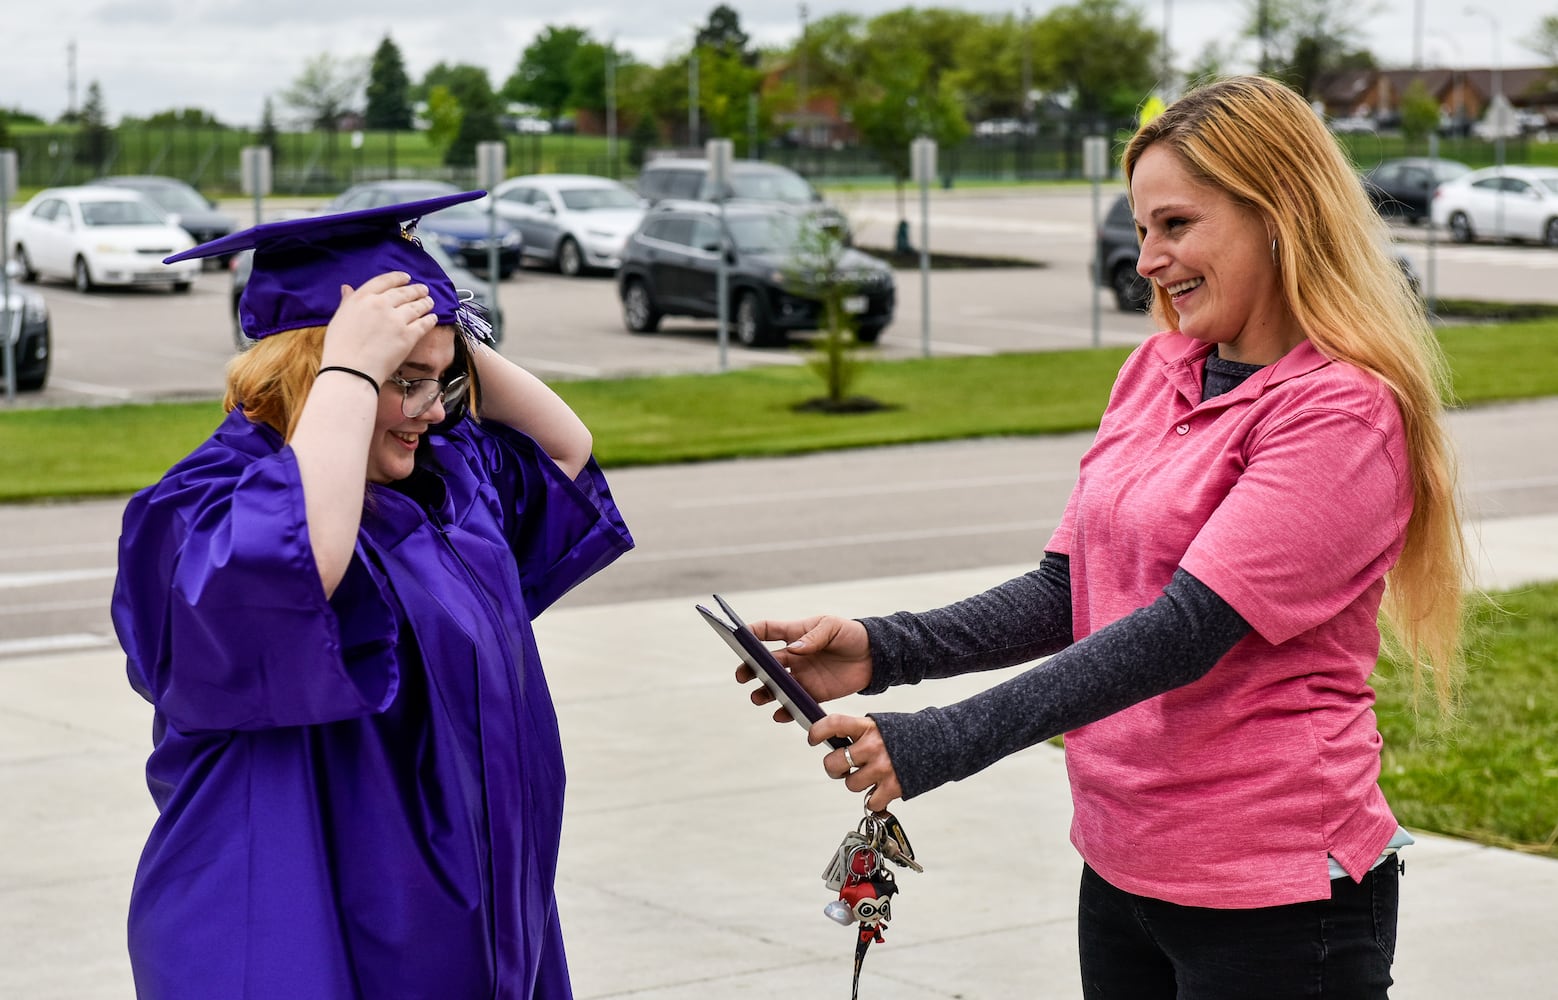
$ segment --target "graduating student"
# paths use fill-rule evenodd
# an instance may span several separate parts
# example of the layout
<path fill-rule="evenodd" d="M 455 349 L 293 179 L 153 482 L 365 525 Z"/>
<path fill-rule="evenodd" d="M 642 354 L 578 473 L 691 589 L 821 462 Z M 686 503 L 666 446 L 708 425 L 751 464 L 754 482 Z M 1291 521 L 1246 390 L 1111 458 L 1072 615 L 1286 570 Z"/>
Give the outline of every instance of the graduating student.
<path fill-rule="evenodd" d="M 594 459 L 588 429 L 556 394 L 482 342 L 488 328 L 404 225 L 481 191 L 351 213 L 263 224 L 169 259 L 255 251 L 253 273 L 239 307 L 244 330 L 257 344 L 228 366 L 225 420 L 205 442 L 127 505 L 112 609 L 132 685 L 155 707 L 148 785 L 160 811 L 137 869 L 129 916 L 129 953 L 141 998 L 568 998 L 571 994 L 553 893 L 565 777 L 557 722 L 530 621 L 568 591 L 633 545 Z"/>

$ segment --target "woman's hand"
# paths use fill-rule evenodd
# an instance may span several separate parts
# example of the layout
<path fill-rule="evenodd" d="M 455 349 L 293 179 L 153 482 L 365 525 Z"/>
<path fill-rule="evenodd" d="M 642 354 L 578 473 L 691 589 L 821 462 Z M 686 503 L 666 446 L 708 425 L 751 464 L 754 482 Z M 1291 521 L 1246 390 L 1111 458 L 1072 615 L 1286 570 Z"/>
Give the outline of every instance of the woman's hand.
<path fill-rule="evenodd" d="M 787 646 L 773 651 L 775 657 L 819 703 L 859 692 L 871 683 L 872 669 L 868 634 L 860 622 L 829 615 L 791 621 L 756 621 L 749 626 L 757 638 L 766 641 L 785 641 Z M 750 695 L 753 704 L 762 705 L 774 701 L 774 694 L 761 685 Z M 736 671 L 737 682 L 746 683 L 756 678 L 752 669 L 743 663 Z M 794 721 L 786 709 L 778 707 L 773 718 L 780 722 Z"/>
<path fill-rule="evenodd" d="M 886 811 L 893 801 L 902 797 L 902 787 L 876 724 L 873 719 L 841 715 L 828 715 L 809 728 L 808 741 L 815 746 L 832 737 L 844 736 L 853 740 L 850 747 L 829 752 L 823 759 L 824 769 L 830 777 L 844 780 L 846 788 L 856 792 L 870 791 L 865 805 L 874 812 Z"/>
<path fill-rule="evenodd" d="M 425 284 L 411 282 L 406 272 L 394 271 L 375 276 L 354 289 L 347 285 L 341 285 L 341 303 L 327 327 L 320 366 L 341 365 L 361 370 L 383 383 L 395 372 L 423 336 L 437 325 L 434 303 Z"/>

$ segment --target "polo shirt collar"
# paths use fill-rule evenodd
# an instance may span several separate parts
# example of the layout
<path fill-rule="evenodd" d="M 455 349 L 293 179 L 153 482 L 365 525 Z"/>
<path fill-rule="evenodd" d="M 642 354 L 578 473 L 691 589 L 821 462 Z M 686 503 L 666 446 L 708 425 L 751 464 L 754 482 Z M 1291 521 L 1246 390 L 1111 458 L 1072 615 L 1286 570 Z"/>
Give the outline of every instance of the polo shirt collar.
<path fill-rule="evenodd" d="M 1171 331 L 1154 339 L 1153 347 L 1162 364 L 1162 370 L 1167 381 L 1193 406 L 1201 403 L 1203 362 L 1215 349 L 1215 345 Z M 1230 392 L 1208 402 L 1214 404 L 1222 404 L 1248 397 L 1255 397 L 1285 381 L 1305 375 L 1329 364 L 1330 360 L 1320 353 L 1306 338 L 1275 363 L 1265 366 Z"/>

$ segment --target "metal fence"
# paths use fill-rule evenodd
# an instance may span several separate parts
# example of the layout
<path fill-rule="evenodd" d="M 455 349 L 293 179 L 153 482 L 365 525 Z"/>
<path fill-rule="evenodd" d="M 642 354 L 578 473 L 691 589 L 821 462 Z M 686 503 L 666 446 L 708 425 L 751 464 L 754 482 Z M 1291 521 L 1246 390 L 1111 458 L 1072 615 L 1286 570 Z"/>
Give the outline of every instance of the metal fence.
<path fill-rule="evenodd" d="M 18 184 L 27 189 L 74 184 L 113 174 L 153 174 L 181 178 L 210 195 L 232 195 L 240 190 L 241 149 L 260 143 L 256 132 L 218 127 L 174 126 L 166 127 L 127 127 L 97 132 L 62 130 L 12 136 L 10 145 L 18 152 Z M 333 194 L 358 181 L 398 177 L 446 179 L 462 185 L 475 184 L 476 167 L 447 167 L 421 139 L 408 143 L 405 132 L 278 133 L 273 140 L 273 190 L 279 194 Z M 1079 177 L 1083 128 L 1062 127 L 1043 134 L 975 138 L 939 154 L 943 186 L 952 186 L 959 180 L 1019 180 Z M 506 160 L 509 173 L 585 173 L 629 179 L 636 173 L 631 145 L 624 136 L 618 139 L 612 156 L 603 138 L 567 135 L 510 135 Z M 885 180 L 891 171 L 865 147 L 804 148 L 774 142 L 760 147 L 760 158 L 789 166 L 816 181 Z M 1124 135 L 1129 123 L 1119 123 L 1108 134 Z"/>

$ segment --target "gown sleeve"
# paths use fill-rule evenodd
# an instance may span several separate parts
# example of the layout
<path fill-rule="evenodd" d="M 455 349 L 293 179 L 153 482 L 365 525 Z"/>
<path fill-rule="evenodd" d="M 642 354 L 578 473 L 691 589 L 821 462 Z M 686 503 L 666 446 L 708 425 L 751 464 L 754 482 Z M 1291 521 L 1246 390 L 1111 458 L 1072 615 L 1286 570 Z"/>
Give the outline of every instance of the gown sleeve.
<path fill-rule="evenodd" d="M 440 454 L 453 488 L 471 491 L 492 506 L 517 566 L 526 607 L 532 619 L 573 588 L 633 547 L 634 543 L 598 464 L 592 457 L 577 477 L 570 479 L 532 438 L 497 422 L 464 420 L 443 437 L 440 447 L 452 450 L 459 458 Z"/>
<path fill-rule="evenodd" d="M 259 729 L 330 722 L 380 712 L 393 700 L 400 679 L 393 647 L 398 627 L 385 580 L 360 549 L 334 595 L 326 599 L 309 543 L 301 482 L 293 453 L 277 439 L 259 454 L 254 440 L 270 430 L 239 425 L 230 419 L 221 431 L 155 485 L 135 496 L 125 510 L 112 608 L 115 627 L 127 655 L 130 681 L 180 732 Z"/>

